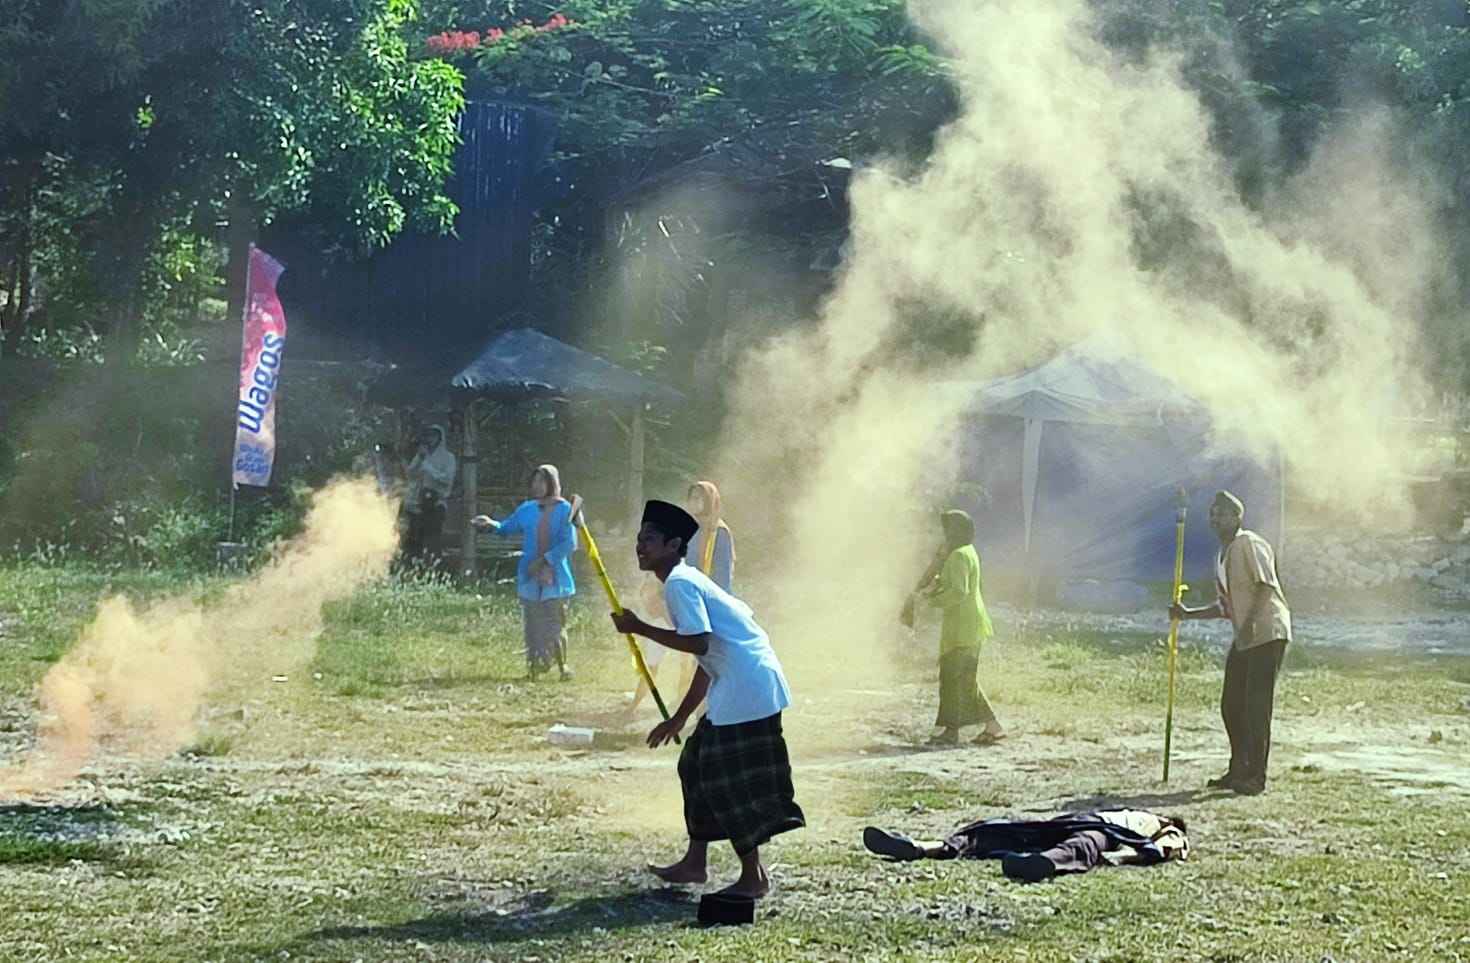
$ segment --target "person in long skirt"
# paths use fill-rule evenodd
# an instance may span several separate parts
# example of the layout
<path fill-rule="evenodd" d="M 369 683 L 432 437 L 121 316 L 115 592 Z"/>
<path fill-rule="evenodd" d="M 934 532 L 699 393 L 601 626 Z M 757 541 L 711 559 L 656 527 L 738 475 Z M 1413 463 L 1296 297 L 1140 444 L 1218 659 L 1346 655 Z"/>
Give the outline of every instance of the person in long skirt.
<path fill-rule="evenodd" d="M 520 504 L 504 521 L 496 521 L 487 515 L 477 516 L 472 522 L 480 531 L 493 531 L 506 536 L 522 535 L 523 548 L 517 571 L 517 591 L 522 606 L 526 654 L 531 679 L 547 671 L 555 659 L 563 681 L 572 678 L 567 662 L 566 612 L 569 601 L 576 590 L 570 559 L 578 544 L 569 502 L 562 497 L 559 472 L 555 465 L 539 465 L 530 478 L 530 498 Z"/>
<path fill-rule="evenodd" d="M 979 745 L 990 745 L 1004 737 L 1004 731 L 978 682 L 978 660 L 982 644 L 994 634 L 984 601 L 980 558 L 973 545 L 975 530 L 972 518 L 961 510 L 943 512 L 941 520 L 945 541 L 945 559 L 930 583 L 920 592 L 943 612 L 940 634 L 940 702 L 935 724 L 942 729 L 930 742 L 939 745 L 958 745 L 962 727 L 980 725 L 984 728 L 974 742 Z"/>
<path fill-rule="evenodd" d="M 678 737 L 699 705 L 708 699 L 707 710 L 683 745 L 678 764 L 688 841 L 685 855 L 673 865 L 648 867 L 664 882 L 702 885 L 707 879 L 709 843 L 727 839 L 741 861 L 741 876 L 721 895 L 757 899 L 770 892 L 770 879 L 760 857 L 760 848 L 777 835 L 805 826 L 805 816 L 795 800 L 790 760 L 782 725 L 782 712 L 791 704 L 790 689 L 766 631 L 755 621 L 753 610 L 684 560 L 699 525 L 696 519 L 679 507 L 662 501 L 647 502 L 635 550 L 641 570 L 653 572 L 665 586 L 665 605 L 674 629 L 657 628 L 629 611 L 611 616 L 618 631 L 638 635 L 674 650 L 694 655 L 700 664 L 693 683 L 670 719 L 651 730 L 646 743 L 653 749 Z"/>

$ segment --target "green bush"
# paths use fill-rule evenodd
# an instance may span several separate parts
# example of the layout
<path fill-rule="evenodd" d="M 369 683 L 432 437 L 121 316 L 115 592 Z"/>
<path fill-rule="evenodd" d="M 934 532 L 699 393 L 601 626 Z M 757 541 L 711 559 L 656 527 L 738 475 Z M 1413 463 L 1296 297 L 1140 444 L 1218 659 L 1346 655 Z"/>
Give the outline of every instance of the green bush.
<path fill-rule="evenodd" d="M 187 570 L 205 568 L 213 564 L 216 542 L 223 538 L 223 521 L 216 511 L 192 496 L 173 501 L 154 494 L 129 498 L 113 506 L 97 553 L 104 562 L 151 568 Z"/>
<path fill-rule="evenodd" d="M 39 565 L 58 565 L 88 560 L 110 570 L 129 568 L 183 573 L 212 571 L 218 563 L 217 545 L 231 536 L 229 501 L 194 495 L 175 497 L 161 491 L 128 497 L 74 516 L 60 524 L 34 528 L 11 538 L 4 548 Z M 274 546 L 300 532 L 311 492 L 304 485 L 238 504 L 233 535 L 234 541 L 247 545 L 246 560 L 251 565 L 267 557 Z"/>
<path fill-rule="evenodd" d="M 0 551 L 45 564 L 83 560 L 106 567 L 205 571 L 216 564 L 216 543 L 227 540 L 246 543 L 254 560 L 263 557 L 273 544 L 299 533 L 311 489 L 348 470 L 383 432 L 384 412 L 361 404 L 361 387 L 348 376 L 296 377 L 284 402 L 288 426 L 277 459 L 277 488 L 241 490 L 231 528 L 226 459 L 233 436 L 227 409 L 217 417 L 209 413 L 220 389 L 218 370 L 186 368 L 142 368 L 120 374 L 114 383 L 81 365 L 56 376 L 43 401 L 15 417 L 0 445 Z"/>

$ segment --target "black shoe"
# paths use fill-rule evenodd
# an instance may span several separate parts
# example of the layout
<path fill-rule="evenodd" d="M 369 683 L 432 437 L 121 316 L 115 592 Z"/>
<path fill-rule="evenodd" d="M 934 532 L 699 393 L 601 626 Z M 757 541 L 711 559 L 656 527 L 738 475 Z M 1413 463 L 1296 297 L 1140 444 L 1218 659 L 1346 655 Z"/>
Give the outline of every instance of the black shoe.
<path fill-rule="evenodd" d="M 867 827 L 863 834 L 863 841 L 866 848 L 875 854 L 896 860 L 907 861 L 922 859 L 924 855 L 923 850 L 908 837 L 898 833 L 892 833 L 873 827 Z"/>
<path fill-rule="evenodd" d="M 1053 878 L 1056 874 L 1055 864 L 1042 853 L 1023 853 L 1011 852 L 1002 857 L 1002 868 L 1004 875 L 1009 878 L 1032 883 L 1041 882 Z"/>
<path fill-rule="evenodd" d="M 1218 777 L 1213 778 L 1207 781 L 1206 786 L 1213 789 L 1227 789 L 1240 779 L 1239 774 L 1233 771 L 1227 771 L 1226 773 Z"/>

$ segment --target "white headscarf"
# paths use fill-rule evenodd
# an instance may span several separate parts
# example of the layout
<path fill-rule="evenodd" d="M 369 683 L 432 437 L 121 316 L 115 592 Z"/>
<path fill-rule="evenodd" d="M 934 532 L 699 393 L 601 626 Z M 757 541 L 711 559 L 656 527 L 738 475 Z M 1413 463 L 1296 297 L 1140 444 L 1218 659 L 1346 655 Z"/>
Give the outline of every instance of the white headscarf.
<path fill-rule="evenodd" d="M 406 506 L 412 511 L 420 510 L 423 492 L 430 492 L 436 495 L 440 501 L 447 499 L 452 489 L 457 470 L 457 460 L 446 444 L 447 432 L 442 425 L 433 425 L 429 430 L 437 434 L 437 441 L 427 456 L 420 454 L 415 456 L 409 467 L 409 485 L 405 500 Z"/>

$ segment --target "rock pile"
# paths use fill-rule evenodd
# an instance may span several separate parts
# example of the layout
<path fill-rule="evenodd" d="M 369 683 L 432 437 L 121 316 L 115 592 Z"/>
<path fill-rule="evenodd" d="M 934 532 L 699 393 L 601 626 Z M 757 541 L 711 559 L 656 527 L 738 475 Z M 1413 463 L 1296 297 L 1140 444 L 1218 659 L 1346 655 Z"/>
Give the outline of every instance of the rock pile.
<path fill-rule="evenodd" d="M 1451 599 L 1470 598 L 1470 539 L 1448 540 L 1429 535 L 1373 535 L 1317 531 L 1289 532 L 1281 563 L 1282 578 L 1286 584 L 1317 588 L 1374 588 L 1390 585 L 1416 584 L 1428 587 Z"/>

